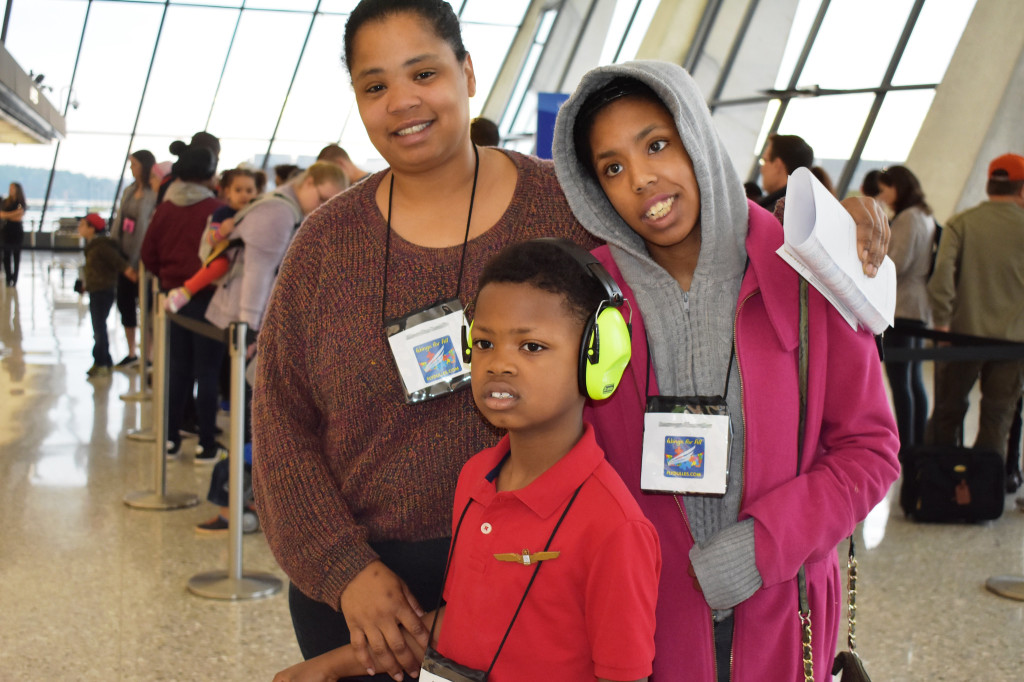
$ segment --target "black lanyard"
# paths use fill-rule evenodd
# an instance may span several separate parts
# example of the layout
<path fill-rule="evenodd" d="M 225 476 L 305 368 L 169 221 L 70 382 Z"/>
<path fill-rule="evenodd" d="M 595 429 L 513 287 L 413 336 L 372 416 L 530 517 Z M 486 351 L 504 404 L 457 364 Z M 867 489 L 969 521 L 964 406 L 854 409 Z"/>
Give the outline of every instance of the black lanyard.
<path fill-rule="evenodd" d="M 650 377 L 652 366 L 652 362 L 653 352 L 649 342 L 645 328 L 645 342 L 647 346 L 647 373 L 645 377 L 645 391 L 644 395 L 645 401 L 645 407 L 650 395 Z M 724 389 L 722 395 L 722 402 L 724 403 L 727 397 L 732 364 L 736 355 L 736 345 L 732 344 L 730 355 L 727 367 Z M 698 393 L 695 386 L 695 380 L 691 373 L 691 380 L 694 385 L 694 396 L 696 397 Z"/>
<path fill-rule="evenodd" d="M 521 609 L 543 563 L 539 561 L 536 566 L 508 627 L 490 665 L 486 671 L 489 676 L 519 614 Z M 467 512 L 473 501 L 471 496 L 460 516 L 452 541 L 442 581 L 441 592 L 437 607 L 439 611 L 443 598 L 443 594 L 455 547 L 461 526 Z M 583 482 L 574 492 L 552 532 L 545 546 L 543 551 L 548 551 L 555 536 L 565 517 L 586 481 Z M 432 643 L 437 619 L 436 612 L 431 628 L 428 641 Z"/>
<path fill-rule="evenodd" d="M 477 146 L 473 145 L 475 160 L 474 174 L 469 208 L 457 279 L 457 286 L 454 298 L 459 298 L 470 229 L 479 172 L 479 154 Z M 383 287 L 381 311 L 382 321 L 387 325 L 386 309 L 388 274 L 390 255 L 392 205 L 394 185 L 394 172 L 392 171 L 390 180 L 387 219 L 387 231 L 385 247 L 385 258 L 383 274 Z"/>

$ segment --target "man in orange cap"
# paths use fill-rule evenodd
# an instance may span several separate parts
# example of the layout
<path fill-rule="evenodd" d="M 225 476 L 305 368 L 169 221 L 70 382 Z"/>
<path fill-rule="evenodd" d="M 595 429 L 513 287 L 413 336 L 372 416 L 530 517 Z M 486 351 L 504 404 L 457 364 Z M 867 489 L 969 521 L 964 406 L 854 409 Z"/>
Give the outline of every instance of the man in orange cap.
<path fill-rule="evenodd" d="M 951 218 L 945 227 L 928 289 L 933 309 L 935 329 L 1024 343 L 1024 155 L 1004 154 L 990 162 L 986 189 L 988 200 Z M 989 449 L 1006 455 L 1009 430 L 1024 382 L 1024 362 L 1013 360 L 968 361 L 936 365 L 935 407 L 927 434 L 928 443 L 956 445 L 968 404 L 968 394 L 980 375 L 981 387 L 980 421 L 975 447 Z"/>

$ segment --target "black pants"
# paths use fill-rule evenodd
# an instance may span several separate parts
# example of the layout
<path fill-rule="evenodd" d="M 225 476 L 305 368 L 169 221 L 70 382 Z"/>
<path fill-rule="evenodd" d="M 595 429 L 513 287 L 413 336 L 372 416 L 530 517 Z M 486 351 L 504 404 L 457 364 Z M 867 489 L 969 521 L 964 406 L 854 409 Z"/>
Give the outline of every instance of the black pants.
<path fill-rule="evenodd" d="M 20 267 L 21 252 L 24 235 L 23 223 L 19 222 L 5 222 L 2 227 L 3 265 L 6 283 L 13 285 L 17 283 Z"/>
<path fill-rule="evenodd" d="M 377 552 L 384 564 L 404 580 L 426 613 L 433 610 L 438 606 L 450 537 L 419 542 L 391 542 L 371 543 L 371 547 Z M 350 635 L 343 614 L 331 607 L 308 597 L 292 584 L 289 588 L 289 606 L 296 637 L 304 658 L 309 659 L 350 642 Z M 392 680 L 387 674 L 379 674 L 372 678 L 367 676 L 350 679 L 365 680 Z"/>
<path fill-rule="evenodd" d="M 123 273 L 119 273 L 117 283 L 117 296 L 116 301 L 123 327 L 130 328 L 134 328 L 138 327 L 137 305 L 139 288 L 137 283 L 134 283 L 126 277 Z"/>
<path fill-rule="evenodd" d="M 886 361 L 885 366 L 893 398 L 894 408 L 900 442 L 900 453 L 904 452 L 913 445 L 923 443 L 928 414 L 927 396 L 922 376 L 921 362 L 894 362 Z M 896 317 L 893 332 L 884 336 L 884 348 L 920 349 L 923 343 L 921 338 L 899 334 L 900 330 L 912 331 L 926 328 L 922 321 Z"/>
<path fill-rule="evenodd" d="M 215 432 L 217 409 L 218 378 L 225 351 L 224 344 L 175 324 L 171 321 L 169 336 L 170 345 L 168 378 L 169 382 L 167 414 L 168 439 L 178 444 L 181 438 L 179 430 L 184 418 L 187 401 L 192 394 L 193 386 L 197 387 L 195 402 L 196 416 L 199 427 L 199 443 L 206 452 L 213 452 L 216 445 Z M 205 312 L 214 292 L 203 292 L 196 295 L 177 314 L 205 322 Z"/>

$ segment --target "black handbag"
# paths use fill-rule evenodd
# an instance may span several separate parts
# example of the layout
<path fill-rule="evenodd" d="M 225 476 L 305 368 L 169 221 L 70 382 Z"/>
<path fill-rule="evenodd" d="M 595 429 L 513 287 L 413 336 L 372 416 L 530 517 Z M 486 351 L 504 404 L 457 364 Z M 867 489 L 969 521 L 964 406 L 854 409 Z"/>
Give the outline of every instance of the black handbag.
<path fill-rule="evenodd" d="M 1002 457 L 994 451 L 952 446 L 924 446 L 913 447 L 906 455 L 903 470 L 903 481 L 900 492 L 900 503 L 905 515 L 916 521 L 945 523 L 962 522 L 976 522 L 1000 518 L 1004 508 L 1005 482 L 1005 469 Z"/>

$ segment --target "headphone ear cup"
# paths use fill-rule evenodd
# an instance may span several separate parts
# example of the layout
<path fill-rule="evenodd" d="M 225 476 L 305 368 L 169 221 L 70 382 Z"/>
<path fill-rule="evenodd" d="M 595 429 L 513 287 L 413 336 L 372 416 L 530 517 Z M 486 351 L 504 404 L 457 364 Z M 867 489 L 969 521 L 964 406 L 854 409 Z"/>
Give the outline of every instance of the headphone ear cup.
<path fill-rule="evenodd" d="M 462 330 L 462 355 L 463 363 L 467 365 L 471 364 L 472 348 L 472 322 L 469 326 L 463 325 Z"/>
<path fill-rule="evenodd" d="M 610 397 L 617 387 L 631 356 L 630 330 L 620 311 L 613 307 L 604 307 L 598 314 L 595 320 L 591 317 L 585 330 L 584 341 L 581 350 L 579 383 L 582 392 L 594 400 L 600 400 Z"/>

